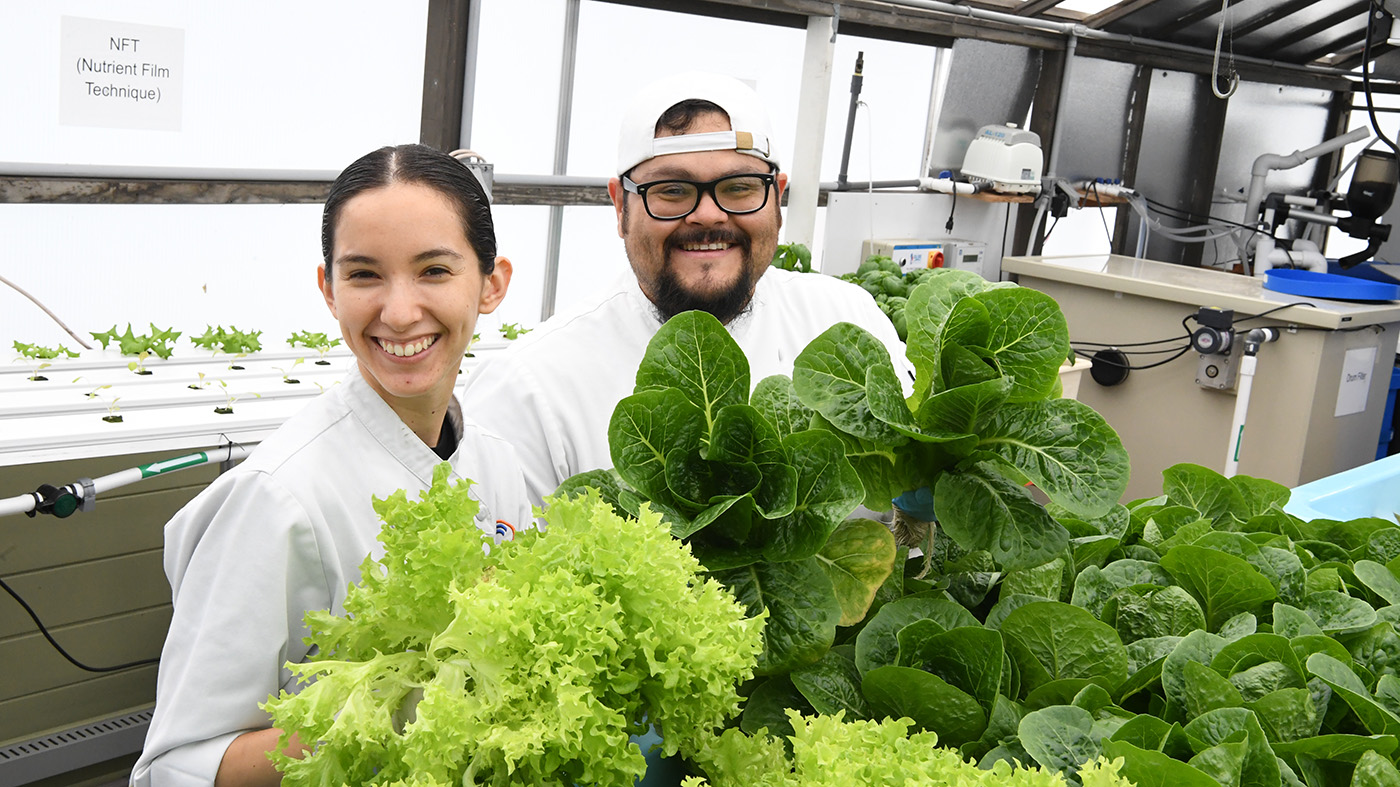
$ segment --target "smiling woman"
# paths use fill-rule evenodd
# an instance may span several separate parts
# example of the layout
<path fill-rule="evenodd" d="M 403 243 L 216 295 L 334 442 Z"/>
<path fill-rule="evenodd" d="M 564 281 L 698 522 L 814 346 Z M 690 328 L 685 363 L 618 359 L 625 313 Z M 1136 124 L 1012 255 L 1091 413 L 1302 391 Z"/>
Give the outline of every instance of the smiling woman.
<path fill-rule="evenodd" d="M 480 504 L 475 525 L 492 534 L 501 520 L 520 527 L 531 523 L 521 470 L 510 446 L 463 416 L 452 390 L 479 314 L 492 311 L 505 295 L 511 275 L 510 261 L 496 255 L 494 231 L 485 192 L 469 171 L 453 158 L 421 145 L 377 149 L 348 166 L 332 186 L 323 215 L 320 290 L 358 364 L 347 379 L 288 421 L 239 467 L 225 474 L 176 515 L 166 528 L 165 567 L 175 606 L 161 661 L 156 710 L 132 784 L 208 785 L 275 784 L 279 778 L 266 757 L 280 734 L 260 707 L 271 695 L 299 689 L 288 665 L 308 657 L 306 611 L 342 612 L 347 587 L 359 581 L 361 563 L 382 550 L 375 540 L 381 526 L 371 502 L 403 488 L 409 495 L 429 487 L 440 461 L 451 463 L 451 479 L 475 480 L 471 494 Z M 302 748 L 293 741 L 286 753 L 298 757 Z"/>

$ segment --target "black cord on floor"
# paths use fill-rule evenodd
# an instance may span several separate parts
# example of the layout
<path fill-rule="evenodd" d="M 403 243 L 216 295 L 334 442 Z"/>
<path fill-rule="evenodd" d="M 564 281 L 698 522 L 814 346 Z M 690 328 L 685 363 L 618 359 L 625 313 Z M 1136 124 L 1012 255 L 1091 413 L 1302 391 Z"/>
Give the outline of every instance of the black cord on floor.
<path fill-rule="evenodd" d="M 86 671 L 98 673 L 113 672 L 158 663 L 159 658 L 150 658 L 107 667 L 95 667 L 84 664 L 73 657 L 57 642 L 28 603 L 13 589 L 0 578 L 0 589 L 4 590 L 20 604 L 36 625 L 41 633 L 53 648 L 57 650 L 65 659 L 75 666 Z"/>

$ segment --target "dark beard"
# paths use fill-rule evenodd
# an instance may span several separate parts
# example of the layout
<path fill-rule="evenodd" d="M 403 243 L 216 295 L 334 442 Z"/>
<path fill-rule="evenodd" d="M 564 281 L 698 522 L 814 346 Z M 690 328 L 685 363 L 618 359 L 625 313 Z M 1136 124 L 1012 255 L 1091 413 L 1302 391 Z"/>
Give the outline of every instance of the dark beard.
<path fill-rule="evenodd" d="M 755 271 L 751 263 L 751 239 L 744 233 L 724 233 L 701 232 L 688 236 L 674 236 L 667 241 L 666 258 L 661 270 L 652 284 L 652 301 L 663 322 L 685 311 L 698 310 L 710 313 L 725 325 L 747 311 L 758 278 L 762 271 Z M 670 260 L 670 250 L 685 243 L 705 243 L 718 241 L 733 243 L 742 249 L 744 260 L 743 271 L 733 284 L 718 293 L 702 295 L 684 289 L 675 273 Z"/>

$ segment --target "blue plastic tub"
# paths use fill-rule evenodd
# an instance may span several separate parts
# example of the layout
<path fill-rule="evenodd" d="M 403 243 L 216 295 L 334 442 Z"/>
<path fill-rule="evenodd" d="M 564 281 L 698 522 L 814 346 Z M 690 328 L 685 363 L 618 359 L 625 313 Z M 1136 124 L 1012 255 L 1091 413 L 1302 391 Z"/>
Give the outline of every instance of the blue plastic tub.
<path fill-rule="evenodd" d="M 1289 501 L 1284 507 L 1284 511 L 1306 520 L 1319 519 L 1348 520 L 1366 517 L 1378 517 L 1393 521 L 1395 516 L 1400 513 L 1400 453 L 1321 479 L 1294 488 Z"/>
<path fill-rule="evenodd" d="M 1394 419 L 1396 409 L 1397 391 L 1400 391 L 1400 367 L 1395 367 L 1392 371 L 1379 437 L 1376 459 L 1382 459 L 1391 453 L 1390 449 L 1394 441 L 1393 437 Z"/>

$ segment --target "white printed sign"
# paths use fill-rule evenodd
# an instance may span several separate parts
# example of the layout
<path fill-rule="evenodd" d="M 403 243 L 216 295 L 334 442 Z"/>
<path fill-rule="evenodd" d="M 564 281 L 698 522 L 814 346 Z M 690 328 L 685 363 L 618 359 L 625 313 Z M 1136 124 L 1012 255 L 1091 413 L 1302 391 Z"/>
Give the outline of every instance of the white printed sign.
<path fill-rule="evenodd" d="M 1366 407 L 1377 351 L 1375 347 L 1349 349 L 1345 354 L 1335 413 L 1336 417 L 1364 412 Z"/>
<path fill-rule="evenodd" d="M 61 29 L 59 125 L 173 131 L 181 130 L 183 107 L 184 55 L 184 30 L 180 29 L 77 17 L 63 16 Z"/>

